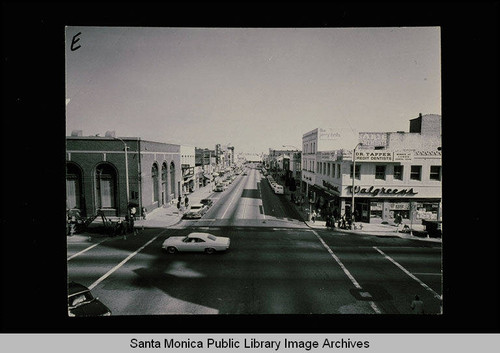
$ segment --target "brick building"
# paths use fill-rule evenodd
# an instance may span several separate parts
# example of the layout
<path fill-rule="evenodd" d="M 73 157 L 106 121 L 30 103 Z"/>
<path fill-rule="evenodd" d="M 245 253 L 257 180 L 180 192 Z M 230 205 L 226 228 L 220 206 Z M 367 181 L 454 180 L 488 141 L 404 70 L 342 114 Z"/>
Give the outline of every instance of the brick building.
<path fill-rule="evenodd" d="M 98 210 L 102 210 L 106 216 L 125 216 L 127 212 L 127 202 L 138 207 L 146 207 L 148 211 L 165 205 L 175 200 L 181 192 L 182 169 L 181 168 L 180 145 L 147 141 L 142 140 L 136 137 L 126 137 L 116 138 L 113 133 L 107 133 L 105 137 L 91 136 L 82 136 L 80 132 L 66 138 L 66 165 L 67 209 L 78 208 L 83 216 L 95 215 Z M 125 154 L 125 144 L 128 148 Z"/>

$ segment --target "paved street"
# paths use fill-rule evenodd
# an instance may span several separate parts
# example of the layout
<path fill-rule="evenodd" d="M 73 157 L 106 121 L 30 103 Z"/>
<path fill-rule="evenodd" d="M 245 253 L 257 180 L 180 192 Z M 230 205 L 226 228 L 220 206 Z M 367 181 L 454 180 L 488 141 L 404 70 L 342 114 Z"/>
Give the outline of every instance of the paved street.
<path fill-rule="evenodd" d="M 411 314 L 410 303 L 416 293 L 423 299 L 426 313 L 436 314 L 440 313 L 441 277 L 441 244 L 391 236 L 378 236 L 337 231 L 309 227 L 284 195 L 275 195 L 258 170 L 250 169 L 247 176 L 240 175 L 224 192 L 209 193 L 215 203 L 201 220 L 183 220 L 168 227 L 146 227 L 137 234 L 126 237 L 93 237 L 90 241 L 83 236 L 68 243 L 68 273 L 70 279 L 90 287 L 93 293 L 111 308 L 114 315 L 190 314 Z M 161 244 L 167 237 L 186 235 L 193 231 L 203 231 L 232 239 L 228 252 L 209 255 L 202 253 L 185 253 L 167 254 L 162 251 Z"/>

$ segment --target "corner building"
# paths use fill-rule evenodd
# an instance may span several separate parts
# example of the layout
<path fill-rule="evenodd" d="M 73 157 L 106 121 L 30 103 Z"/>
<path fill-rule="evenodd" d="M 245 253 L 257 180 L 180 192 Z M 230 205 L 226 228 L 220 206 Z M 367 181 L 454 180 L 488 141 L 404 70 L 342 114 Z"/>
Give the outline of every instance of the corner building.
<path fill-rule="evenodd" d="M 360 132 L 357 142 L 362 144 L 356 150 L 354 181 L 355 210 L 356 220 L 363 222 L 393 222 L 396 214 L 400 214 L 407 222 L 419 223 L 423 220 L 441 220 L 442 214 L 441 115 L 429 114 L 410 119 L 410 132 Z M 353 166 L 352 155 L 355 144 L 347 148 L 311 153 L 307 156 L 310 162 L 306 162 L 305 182 L 309 184 L 308 198 L 313 204 L 313 208 L 321 210 L 321 213 L 332 213 L 338 216 L 351 213 L 353 177 Z"/>
<path fill-rule="evenodd" d="M 67 209 L 79 209 L 82 216 L 91 216 L 97 214 L 97 210 L 102 210 L 106 216 L 125 216 L 128 208 L 127 201 L 127 175 L 128 173 L 129 203 L 138 207 L 146 207 L 148 211 L 174 202 L 181 192 L 181 168 L 180 145 L 147 141 L 134 137 L 127 137 L 117 138 L 109 136 L 104 137 L 92 136 L 68 136 L 66 140 L 66 177 Z M 127 152 L 125 157 L 125 144 L 127 148 Z"/>

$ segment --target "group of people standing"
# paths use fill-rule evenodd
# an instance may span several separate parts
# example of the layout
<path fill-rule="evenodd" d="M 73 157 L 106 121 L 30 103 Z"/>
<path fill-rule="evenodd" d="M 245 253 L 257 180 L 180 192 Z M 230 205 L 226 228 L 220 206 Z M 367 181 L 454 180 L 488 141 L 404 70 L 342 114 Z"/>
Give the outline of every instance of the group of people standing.
<path fill-rule="evenodd" d="M 184 206 L 182 203 L 182 197 L 179 195 L 178 197 L 177 208 L 181 211 L 185 210 L 183 209 L 189 207 L 189 199 L 186 193 L 184 200 Z"/>
<path fill-rule="evenodd" d="M 352 223 L 353 225 L 354 219 L 349 212 L 345 212 L 347 213 L 341 216 L 337 213 L 337 216 L 333 213 L 329 214 L 321 215 L 320 211 L 313 210 L 311 214 L 311 221 L 314 223 L 320 217 L 325 220 L 325 224 L 328 229 L 335 229 L 336 227 L 342 229 L 351 229 Z"/>
<path fill-rule="evenodd" d="M 140 216 L 137 216 L 137 211 L 136 207 L 132 205 L 133 206 L 129 206 L 127 214 L 125 217 L 124 221 L 118 221 L 115 227 L 114 232 L 115 235 L 124 235 L 130 233 L 137 234 L 138 232 L 135 226 L 135 220 L 139 217 L 144 220 L 146 219 L 146 215 L 147 209 L 144 207 L 141 208 L 141 212 Z"/>

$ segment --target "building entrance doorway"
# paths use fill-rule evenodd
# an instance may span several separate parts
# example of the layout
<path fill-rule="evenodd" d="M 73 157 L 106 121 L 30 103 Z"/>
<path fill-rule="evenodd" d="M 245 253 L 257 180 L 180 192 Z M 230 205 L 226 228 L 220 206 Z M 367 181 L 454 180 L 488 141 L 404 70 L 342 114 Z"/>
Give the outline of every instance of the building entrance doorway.
<path fill-rule="evenodd" d="M 355 203 L 355 214 L 356 218 L 355 221 L 369 223 L 370 221 L 370 203 L 367 201 L 358 199 Z"/>

